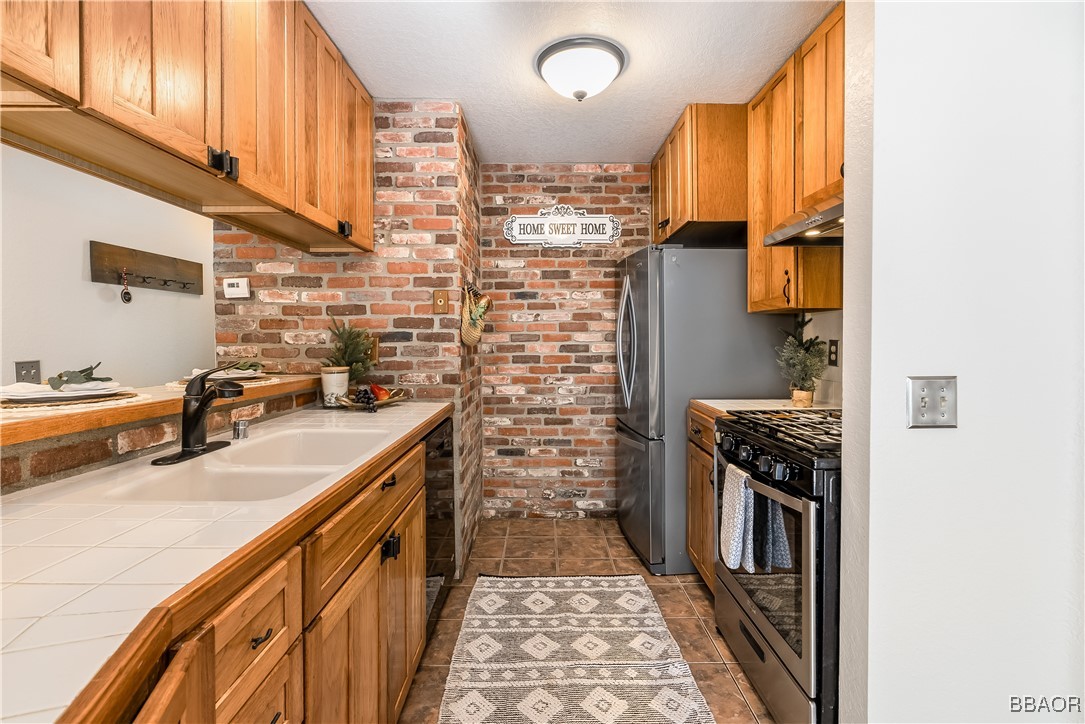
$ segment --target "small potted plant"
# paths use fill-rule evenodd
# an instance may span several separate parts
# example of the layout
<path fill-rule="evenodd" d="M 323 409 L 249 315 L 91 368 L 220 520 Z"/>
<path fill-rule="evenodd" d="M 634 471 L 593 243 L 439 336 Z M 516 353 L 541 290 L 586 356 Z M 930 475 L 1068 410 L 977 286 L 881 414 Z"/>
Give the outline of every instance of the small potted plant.
<path fill-rule="evenodd" d="M 350 383 L 359 383 L 373 365 L 371 357 L 372 341 L 367 330 L 350 326 L 346 323 L 341 323 L 332 316 L 329 329 L 332 335 L 332 354 L 324 360 L 321 377 L 324 407 L 341 407 L 338 398 L 347 394 Z"/>
<path fill-rule="evenodd" d="M 804 338 L 804 329 L 812 320 L 801 314 L 796 319 L 794 333 L 781 330 L 786 336 L 784 344 L 776 349 L 778 353 L 778 361 L 782 374 L 790 383 L 793 407 L 811 407 L 816 386 L 827 366 L 827 344 L 816 336 L 809 339 Z"/>

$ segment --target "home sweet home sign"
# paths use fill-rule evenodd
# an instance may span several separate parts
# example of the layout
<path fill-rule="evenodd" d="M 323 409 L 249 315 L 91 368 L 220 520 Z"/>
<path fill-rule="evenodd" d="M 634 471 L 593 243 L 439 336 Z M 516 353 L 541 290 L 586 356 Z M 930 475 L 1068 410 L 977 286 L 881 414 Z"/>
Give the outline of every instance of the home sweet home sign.
<path fill-rule="evenodd" d="M 585 209 L 576 209 L 568 205 L 556 205 L 551 208 L 540 210 L 537 214 L 528 216 L 512 216 L 504 223 L 504 237 L 514 244 L 536 245 L 561 248 L 578 248 L 585 244 L 605 244 L 612 243 L 621 236 L 621 222 L 612 215 L 588 215 Z"/>

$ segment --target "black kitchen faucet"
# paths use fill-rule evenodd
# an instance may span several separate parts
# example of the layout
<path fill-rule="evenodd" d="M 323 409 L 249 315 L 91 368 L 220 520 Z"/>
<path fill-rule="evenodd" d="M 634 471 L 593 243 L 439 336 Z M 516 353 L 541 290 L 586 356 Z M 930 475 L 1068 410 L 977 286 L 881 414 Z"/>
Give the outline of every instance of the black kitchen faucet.
<path fill-rule="evenodd" d="M 152 460 L 152 465 L 172 465 L 230 445 L 229 441 L 216 441 L 207 444 L 206 417 L 214 400 L 220 398 L 233 398 L 243 396 L 244 388 L 235 381 L 208 381 L 212 374 L 237 367 L 238 362 L 233 362 L 195 375 L 187 383 L 183 400 L 181 437 L 182 441 L 182 448 L 180 452 Z"/>

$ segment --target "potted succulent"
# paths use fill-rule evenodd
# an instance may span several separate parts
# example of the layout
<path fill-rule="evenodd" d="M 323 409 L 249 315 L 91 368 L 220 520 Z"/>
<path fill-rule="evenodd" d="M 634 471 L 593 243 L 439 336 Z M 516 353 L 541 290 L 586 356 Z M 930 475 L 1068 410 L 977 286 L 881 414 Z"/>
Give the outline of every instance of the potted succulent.
<path fill-rule="evenodd" d="M 811 407 L 813 402 L 813 393 L 827 366 L 827 344 L 816 336 L 808 339 L 804 337 L 804 329 L 812 320 L 801 313 L 796 319 L 794 332 L 781 331 L 786 335 L 785 343 L 776 349 L 782 374 L 790 383 L 793 407 Z"/>
<path fill-rule="evenodd" d="M 333 337 L 331 355 L 324 360 L 321 379 L 324 406 L 329 407 L 341 407 L 338 398 L 347 395 L 350 382 L 359 383 L 372 367 L 371 351 L 373 342 L 367 330 L 350 326 L 346 323 L 341 323 L 332 316 L 329 329 Z"/>

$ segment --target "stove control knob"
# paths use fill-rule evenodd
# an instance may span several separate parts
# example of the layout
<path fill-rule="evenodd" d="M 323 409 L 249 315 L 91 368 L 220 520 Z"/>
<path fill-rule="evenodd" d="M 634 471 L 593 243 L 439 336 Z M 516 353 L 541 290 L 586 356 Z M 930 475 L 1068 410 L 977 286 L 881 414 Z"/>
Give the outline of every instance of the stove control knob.
<path fill-rule="evenodd" d="M 726 452 L 735 450 L 737 445 L 737 441 L 735 437 L 731 435 L 723 435 L 720 444 L 721 448 Z"/>
<path fill-rule="evenodd" d="M 762 454 L 758 459 L 758 471 L 764 473 L 768 473 L 772 470 L 775 460 L 769 455 Z"/>
<path fill-rule="evenodd" d="M 787 481 L 792 478 L 793 472 L 793 467 L 782 461 L 776 461 L 772 467 L 771 475 L 773 480 L 783 482 Z"/>
<path fill-rule="evenodd" d="M 738 456 L 740 460 L 745 462 L 752 461 L 756 455 L 756 450 L 753 445 L 745 444 L 738 447 Z"/>

